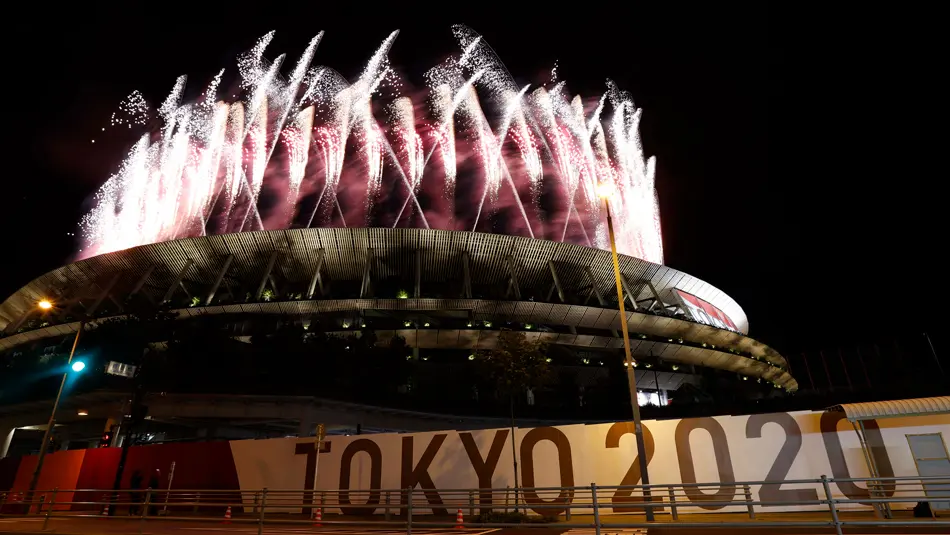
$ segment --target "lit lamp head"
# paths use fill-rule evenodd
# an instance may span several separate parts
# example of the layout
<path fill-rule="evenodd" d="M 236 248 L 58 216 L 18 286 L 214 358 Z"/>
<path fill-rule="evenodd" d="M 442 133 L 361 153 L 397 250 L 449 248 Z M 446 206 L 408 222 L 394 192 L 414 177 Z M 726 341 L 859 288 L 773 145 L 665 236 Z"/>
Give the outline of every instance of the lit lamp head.
<path fill-rule="evenodd" d="M 75 361 L 71 366 L 72 371 L 76 372 L 80 372 L 83 371 L 86 366 L 84 362 L 82 361 Z"/>
<path fill-rule="evenodd" d="M 606 182 L 602 182 L 596 186 L 596 192 L 599 197 L 606 199 L 614 195 L 616 189 L 613 184 Z"/>
<path fill-rule="evenodd" d="M 48 300 L 45 299 L 38 302 L 37 305 L 41 310 L 50 310 L 53 306 L 53 304 Z"/>

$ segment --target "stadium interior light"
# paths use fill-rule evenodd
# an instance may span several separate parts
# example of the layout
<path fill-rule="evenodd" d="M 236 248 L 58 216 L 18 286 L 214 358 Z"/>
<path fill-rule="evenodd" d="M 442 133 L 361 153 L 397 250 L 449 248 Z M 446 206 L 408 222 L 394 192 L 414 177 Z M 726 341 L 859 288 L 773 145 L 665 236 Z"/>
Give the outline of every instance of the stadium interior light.
<path fill-rule="evenodd" d="M 37 305 L 40 309 L 44 310 L 48 310 L 52 308 L 53 306 L 52 302 L 48 300 L 45 299 L 38 302 Z"/>
<path fill-rule="evenodd" d="M 72 371 L 76 372 L 80 372 L 84 370 L 86 366 L 84 362 L 80 360 L 73 363 L 71 366 Z"/>

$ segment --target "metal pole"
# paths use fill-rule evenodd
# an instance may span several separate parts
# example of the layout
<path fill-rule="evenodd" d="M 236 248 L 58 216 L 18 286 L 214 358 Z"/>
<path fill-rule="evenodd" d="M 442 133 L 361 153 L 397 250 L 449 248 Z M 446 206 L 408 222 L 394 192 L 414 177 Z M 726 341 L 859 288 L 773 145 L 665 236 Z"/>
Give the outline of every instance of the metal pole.
<path fill-rule="evenodd" d="M 134 383 L 129 413 L 129 418 L 123 420 L 121 427 L 123 431 L 123 437 L 120 455 L 114 479 L 113 488 L 112 503 L 109 508 L 109 515 L 112 516 L 115 511 L 115 502 L 117 501 L 127 459 L 133 436 L 134 425 L 138 423 L 136 419 L 137 407 L 143 405 L 145 393 L 142 374 L 146 363 L 148 352 L 147 346 L 143 351 L 142 358 L 135 372 L 134 378 L 135 384 Z"/>
<path fill-rule="evenodd" d="M 941 375 L 942 376 L 945 374 L 936 353 L 934 347 L 928 334 L 924 332 L 924 336 L 927 341 L 929 347 L 936 364 Z"/>
<path fill-rule="evenodd" d="M 750 485 L 744 485 L 743 489 L 744 491 L 744 496 L 747 503 L 747 508 L 750 519 L 755 520 L 755 514 Z"/>
<path fill-rule="evenodd" d="M 169 497 L 175 472 L 176 462 L 172 461 L 170 466 L 170 470 L 168 478 L 168 485 L 167 490 L 165 496 L 165 501 L 163 509 L 164 514 L 167 514 L 168 504 Z"/>
<path fill-rule="evenodd" d="M 76 333 L 66 366 L 66 370 L 63 375 L 59 389 L 57 393 L 40 448 L 36 467 L 32 476 L 28 490 L 28 494 L 27 503 L 32 502 L 33 496 L 36 489 L 46 455 L 51 434 L 55 424 L 56 415 L 68 377 L 71 365 L 73 360 L 80 336 L 84 328 L 85 322 L 80 320 L 79 328 Z"/>
<path fill-rule="evenodd" d="M 608 228 L 618 299 L 620 320 L 625 353 L 625 360 L 634 427 L 642 485 L 649 485 L 648 467 L 646 450 L 643 435 L 638 401 L 634 363 L 631 352 L 627 320 L 625 312 L 622 281 L 611 214 L 608 199 L 604 197 Z M 647 506 L 645 512 L 647 521 L 654 521 L 653 507 Z M 643 495 L 646 502 L 650 502 L 650 492 L 648 487 L 643 487 Z"/>
<path fill-rule="evenodd" d="M 829 482 L 826 475 L 821 475 L 820 479 L 825 492 L 832 519 L 837 535 L 843 535 L 841 524 L 839 521 L 837 512 L 830 488 Z"/>
<path fill-rule="evenodd" d="M 597 498 L 596 487 L 596 483 L 591 483 L 590 487 L 592 495 L 591 496 L 593 511 L 594 526 L 596 535 L 601 535 L 601 526 L 599 508 Z"/>
<path fill-rule="evenodd" d="M 312 491 L 317 491 L 319 466 L 320 455 L 325 437 L 326 431 L 325 424 L 317 424 L 317 438 L 315 458 L 313 486 Z M 314 498 L 314 494 L 311 494 L 310 500 L 311 502 L 311 506 L 310 511 L 312 517 L 313 514 L 312 503 Z"/>
<path fill-rule="evenodd" d="M 153 488 L 149 487 L 146 492 L 145 496 L 144 503 L 140 517 L 140 525 L 139 534 L 141 535 L 144 530 L 144 523 L 151 505 L 152 493 L 152 489 Z"/>
<path fill-rule="evenodd" d="M 515 433 L 516 429 L 514 425 L 513 392 L 509 392 L 510 425 L 511 433 L 510 440 L 513 459 L 514 496 L 514 509 L 515 513 L 519 513 L 519 497 L 518 468 Z"/>
<path fill-rule="evenodd" d="M 50 503 L 45 516 L 42 528 L 46 532 L 50 517 L 52 514 L 55 503 L 56 497 L 58 491 L 58 487 L 53 489 Z"/>
<path fill-rule="evenodd" d="M 262 535 L 263 531 L 263 527 L 265 514 L 266 502 L 267 488 L 263 488 L 261 492 L 261 505 L 259 513 L 258 524 L 258 535 Z"/>
<path fill-rule="evenodd" d="M 411 488 L 407 488 L 407 535 L 412 535 L 412 520 L 413 512 L 412 514 L 413 498 L 413 488 L 409 487 Z"/>

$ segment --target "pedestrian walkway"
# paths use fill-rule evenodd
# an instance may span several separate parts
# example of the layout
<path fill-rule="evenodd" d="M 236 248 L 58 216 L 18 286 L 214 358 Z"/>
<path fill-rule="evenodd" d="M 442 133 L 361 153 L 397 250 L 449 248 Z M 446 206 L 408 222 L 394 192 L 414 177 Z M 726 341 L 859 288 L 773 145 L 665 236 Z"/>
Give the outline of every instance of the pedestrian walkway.
<path fill-rule="evenodd" d="M 600 535 L 647 535 L 647 528 L 634 528 L 614 529 L 607 527 L 603 527 L 600 532 Z M 592 528 L 583 528 L 581 529 L 572 529 L 567 531 L 562 535 L 597 535 L 596 530 Z"/>

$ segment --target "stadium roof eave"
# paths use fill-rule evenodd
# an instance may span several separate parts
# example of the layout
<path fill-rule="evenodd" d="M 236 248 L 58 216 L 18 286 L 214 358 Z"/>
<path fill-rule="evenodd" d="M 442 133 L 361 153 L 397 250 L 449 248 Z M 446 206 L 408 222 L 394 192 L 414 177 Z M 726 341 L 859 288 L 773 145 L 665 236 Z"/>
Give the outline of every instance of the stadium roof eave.
<path fill-rule="evenodd" d="M 339 273 L 362 273 L 369 249 L 380 255 L 389 254 L 399 257 L 415 257 L 404 253 L 425 252 L 426 271 L 443 274 L 458 262 L 458 255 L 464 252 L 474 261 L 478 260 L 481 277 L 506 281 L 513 268 L 524 283 L 551 283 L 549 268 L 551 261 L 568 272 L 560 274 L 588 282 L 592 276 L 604 295 L 614 286 L 610 252 L 584 246 L 508 235 L 423 229 L 387 228 L 309 228 L 262 231 L 198 237 L 145 245 L 88 258 L 56 269 L 32 281 L 0 303 L 0 328 L 6 329 L 14 325 L 35 308 L 37 300 L 47 298 L 66 287 L 99 287 L 117 273 L 130 280 L 150 272 L 147 286 L 153 287 L 173 285 L 177 274 L 191 266 L 186 278 L 189 283 L 204 287 L 210 286 L 224 257 L 233 257 L 233 267 L 250 276 L 261 273 L 271 254 L 279 253 L 283 259 L 282 271 L 288 278 L 307 280 L 322 261 L 324 270 Z M 731 319 L 739 333 L 748 333 L 748 321 L 742 308 L 724 292 L 700 279 L 666 266 L 655 264 L 633 257 L 620 255 L 621 269 L 635 293 L 642 292 L 647 301 L 654 289 L 669 305 L 676 305 L 672 292 L 678 290 L 695 296 L 718 308 Z"/>
<path fill-rule="evenodd" d="M 844 412 L 848 420 L 853 422 L 858 421 L 874 419 L 931 415 L 950 414 L 950 396 L 935 397 L 847 404 L 836 405 L 828 410 L 836 412 Z"/>

